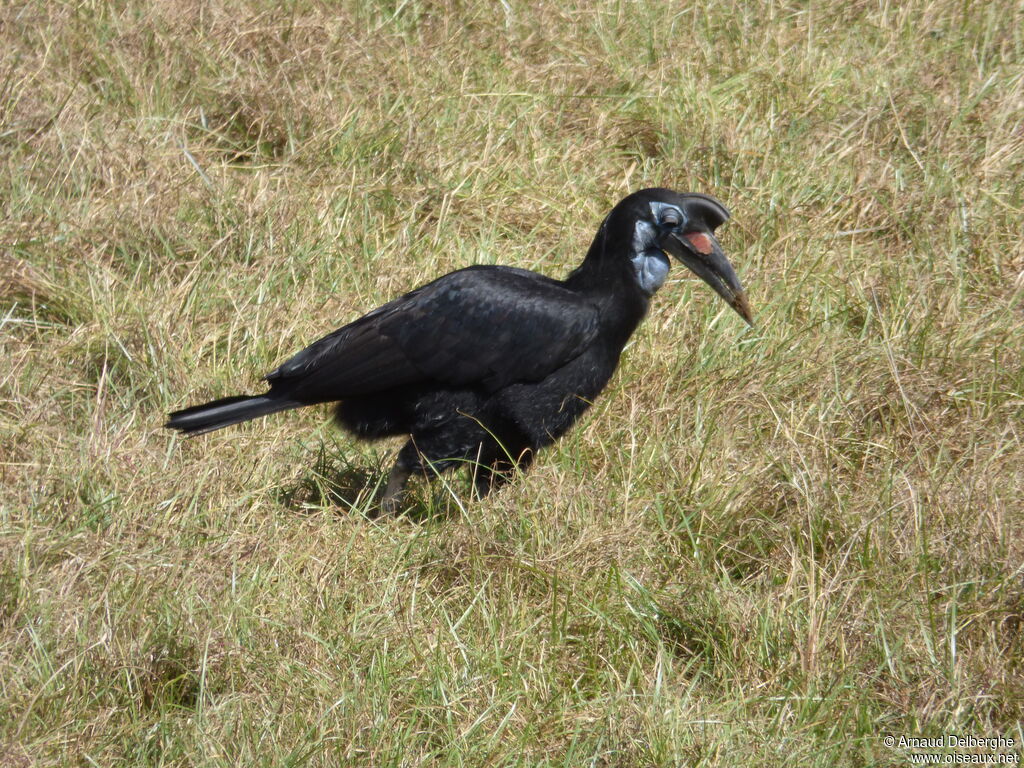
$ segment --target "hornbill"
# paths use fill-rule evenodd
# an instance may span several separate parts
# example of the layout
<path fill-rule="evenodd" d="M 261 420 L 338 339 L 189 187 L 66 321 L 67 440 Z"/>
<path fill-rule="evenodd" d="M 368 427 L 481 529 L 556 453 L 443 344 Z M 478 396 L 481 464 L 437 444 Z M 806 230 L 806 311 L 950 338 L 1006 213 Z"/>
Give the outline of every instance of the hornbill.
<path fill-rule="evenodd" d="M 429 476 L 468 462 L 473 469 L 475 490 L 483 496 L 529 466 L 536 451 L 563 435 L 603 390 L 616 367 L 625 344 L 646 314 L 651 297 L 668 277 L 670 253 L 703 279 L 748 323 L 752 322 L 746 294 L 713 233 L 730 215 L 722 203 L 708 195 L 653 188 L 632 193 L 617 204 L 602 222 L 582 264 L 562 280 L 508 266 L 474 265 L 449 273 L 380 307 L 313 343 L 264 377 L 270 389 L 262 395 L 229 397 L 171 413 L 166 426 L 193 436 L 280 411 L 337 400 L 336 421 L 359 439 L 409 435 L 390 473 L 381 506 L 387 513 L 398 510 L 407 481 L 415 472 Z"/>

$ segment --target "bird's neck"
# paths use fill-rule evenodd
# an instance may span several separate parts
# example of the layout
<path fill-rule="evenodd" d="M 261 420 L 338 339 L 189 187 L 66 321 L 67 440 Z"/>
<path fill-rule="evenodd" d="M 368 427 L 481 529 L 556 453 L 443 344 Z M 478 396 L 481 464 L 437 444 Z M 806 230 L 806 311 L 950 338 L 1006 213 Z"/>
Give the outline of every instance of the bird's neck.
<path fill-rule="evenodd" d="M 641 289 L 636 280 L 632 265 L 626 252 L 615 252 L 615 243 L 610 243 L 599 233 L 582 264 L 567 276 L 564 282 L 567 288 L 586 297 L 600 308 L 601 323 L 609 339 L 614 339 L 614 343 L 623 346 L 643 319 L 648 309 L 650 296 Z"/>

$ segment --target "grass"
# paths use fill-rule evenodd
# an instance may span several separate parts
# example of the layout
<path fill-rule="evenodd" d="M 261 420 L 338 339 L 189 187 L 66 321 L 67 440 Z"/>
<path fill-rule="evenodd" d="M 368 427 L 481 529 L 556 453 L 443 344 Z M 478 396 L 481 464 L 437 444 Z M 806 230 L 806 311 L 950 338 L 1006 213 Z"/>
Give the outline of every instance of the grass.
<path fill-rule="evenodd" d="M 905 2 L 512 3 L 137 2 L 12 2 L 0 9 L 0 350 L 0 765 L 888 766 L 908 764 L 908 750 L 884 746 L 884 736 L 1001 735 L 1021 743 L 1024 712 L 1024 434 L 1024 14 L 1019 3 Z M 583 422 L 509 489 L 472 503 L 465 480 L 414 492 L 414 513 L 394 521 L 364 517 L 396 445 L 359 445 L 330 429 L 326 408 L 298 412 L 187 442 L 159 428 L 169 409 L 258 387 L 258 377 L 308 341 L 409 288 L 461 265 L 498 262 L 562 275 L 579 261 L 605 211 L 627 192 L 650 184 L 717 194 L 735 213 L 720 235 L 750 292 L 758 326 L 750 330 L 690 274 L 674 271 L 608 390 Z"/>

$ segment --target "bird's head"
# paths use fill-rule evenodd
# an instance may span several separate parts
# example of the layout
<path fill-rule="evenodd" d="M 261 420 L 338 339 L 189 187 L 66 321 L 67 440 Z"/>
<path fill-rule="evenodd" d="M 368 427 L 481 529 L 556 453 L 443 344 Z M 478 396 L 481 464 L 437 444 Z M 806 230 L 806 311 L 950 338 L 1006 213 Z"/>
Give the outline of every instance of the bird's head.
<path fill-rule="evenodd" d="M 678 259 L 709 285 L 748 323 L 752 325 L 752 318 L 745 291 L 714 234 L 715 230 L 731 217 L 724 205 L 711 196 L 695 193 L 684 194 L 661 188 L 650 188 L 633 193 L 617 204 L 601 227 L 605 236 L 628 253 L 633 273 L 640 288 L 650 296 L 665 282 L 669 268 L 668 254 Z"/>

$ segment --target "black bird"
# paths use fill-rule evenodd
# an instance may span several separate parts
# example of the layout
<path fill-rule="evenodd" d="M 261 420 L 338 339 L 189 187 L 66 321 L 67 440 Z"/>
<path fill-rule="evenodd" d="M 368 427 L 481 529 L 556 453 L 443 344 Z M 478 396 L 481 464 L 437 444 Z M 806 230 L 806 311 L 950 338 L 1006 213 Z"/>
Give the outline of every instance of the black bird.
<path fill-rule="evenodd" d="M 392 301 L 320 339 L 265 376 L 270 390 L 263 395 L 230 397 L 171 413 L 166 426 L 194 436 L 275 412 L 337 400 L 336 421 L 360 439 L 410 434 L 390 473 L 381 508 L 396 512 L 409 477 L 416 472 L 429 476 L 467 462 L 474 468 L 476 491 L 483 496 L 531 464 L 535 451 L 562 436 L 607 385 L 626 343 L 647 312 L 650 299 L 668 276 L 671 253 L 709 285 L 750 324 L 751 316 L 745 292 L 713 233 L 730 215 L 714 197 L 655 188 L 635 192 L 618 203 L 603 221 L 582 264 L 561 281 L 513 267 L 480 265 L 459 269 Z"/>

